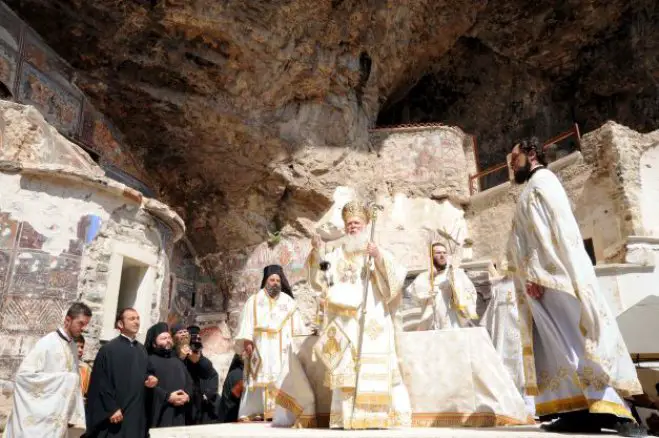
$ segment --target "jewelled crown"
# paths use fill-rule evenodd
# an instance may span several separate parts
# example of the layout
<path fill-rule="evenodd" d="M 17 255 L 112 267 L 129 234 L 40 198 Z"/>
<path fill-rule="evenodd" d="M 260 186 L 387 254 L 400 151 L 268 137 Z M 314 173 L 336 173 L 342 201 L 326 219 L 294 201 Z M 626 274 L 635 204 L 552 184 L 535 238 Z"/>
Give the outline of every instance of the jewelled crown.
<path fill-rule="evenodd" d="M 348 223 L 348 219 L 356 217 L 361 218 L 364 222 L 368 223 L 370 220 L 370 215 L 368 209 L 361 203 L 357 201 L 351 201 L 344 206 L 342 210 L 342 216 L 344 223 Z"/>

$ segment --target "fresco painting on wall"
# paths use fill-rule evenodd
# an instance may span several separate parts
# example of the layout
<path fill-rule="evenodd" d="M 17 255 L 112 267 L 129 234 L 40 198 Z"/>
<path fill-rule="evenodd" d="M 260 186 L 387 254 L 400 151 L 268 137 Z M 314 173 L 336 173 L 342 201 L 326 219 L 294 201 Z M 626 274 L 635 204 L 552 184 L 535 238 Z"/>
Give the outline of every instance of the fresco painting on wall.
<path fill-rule="evenodd" d="M 88 144 L 106 160 L 110 162 L 115 162 L 121 151 L 119 144 L 112 133 L 111 129 L 106 123 L 101 115 L 94 110 L 86 108 L 83 117 L 83 141 Z"/>
<path fill-rule="evenodd" d="M 51 80 L 45 75 L 28 63 L 23 63 L 19 88 L 19 99 L 23 102 L 34 105 L 43 115 L 48 122 L 58 127 L 60 131 L 66 135 L 71 136 L 77 134 L 79 121 L 79 115 L 81 108 L 81 102 L 82 96 L 75 96 L 63 89 L 63 87 Z"/>
<path fill-rule="evenodd" d="M 0 213 L 0 249 L 13 249 L 18 232 L 18 222 L 12 219 L 9 213 Z"/>
<path fill-rule="evenodd" d="M 196 303 L 196 283 L 196 279 L 197 267 L 193 256 L 184 241 L 174 245 L 171 262 L 171 266 L 173 266 L 173 273 L 172 292 L 173 296 L 167 319 L 169 324 L 180 322 L 186 324 L 191 324 L 195 314 L 194 310 Z"/>
<path fill-rule="evenodd" d="M 56 256 L 35 250 L 17 250 L 11 277 L 9 295 L 15 295 L 32 297 L 37 296 L 48 296 L 57 297 L 64 300 L 74 300 L 76 295 L 78 278 L 80 267 L 80 257 Z"/>
<path fill-rule="evenodd" d="M 196 305 L 200 313 L 212 313 L 224 311 L 224 297 L 218 293 L 217 287 L 214 281 L 209 276 L 200 276 L 196 283 Z"/>
<path fill-rule="evenodd" d="M 6 45 L 4 41 L 0 39 L 0 81 L 11 91 L 15 82 L 16 76 L 16 68 L 18 55 L 16 51 Z"/>
<path fill-rule="evenodd" d="M 11 257 L 11 251 L 0 250 L 0 298 L 4 295 L 5 288 L 8 282 L 8 278 L 10 269 Z"/>
<path fill-rule="evenodd" d="M 2 312 L 0 316 L 0 324 L 4 330 L 13 331 L 38 335 L 42 335 L 57 328 L 62 323 L 62 315 L 64 314 L 69 303 L 58 299 L 40 297 L 34 298 L 28 298 L 17 296 L 7 296 L 3 301 Z"/>
<path fill-rule="evenodd" d="M 228 254 L 221 260 L 226 269 L 229 286 L 231 290 L 232 302 L 239 308 L 249 296 L 258 291 L 263 273 L 263 268 L 270 264 L 278 264 L 282 266 L 291 285 L 308 279 L 305 267 L 306 258 L 311 248 L 310 241 L 299 239 L 286 239 L 271 248 L 266 242 L 251 248 L 248 256 L 242 251 L 236 251 Z"/>
<path fill-rule="evenodd" d="M 46 74 L 54 81 L 73 94 L 78 94 L 74 88 L 70 84 L 74 72 L 73 68 L 61 60 L 54 51 L 51 50 L 41 39 L 38 35 L 30 30 L 25 31 L 23 47 L 24 59 L 29 62 L 40 71 Z"/>
<path fill-rule="evenodd" d="M 14 91 L 18 63 L 19 59 L 19 47 L 20 25 L 4 8 L 0 8 L 0 80 L 13 95 Z"/>
<path fill-rule="evenodd" d="M 35 106 L 42 114 L 46 120 L 66 136 L 78 141 L 99 154 L 102 162 L 111 163 L 119 169 L 137 180 L 140 184 L 127 184 L 140 191 L 148 179 L 130 153 L 121 147 L 121 135 L 93 107 L 85 98 L 83 94 L 73 83 L 74 69 L 64 61 L 28 26 L 23 23 L 11 10 L 8 6 L 0 2 L 0 80 L 6 87 L 17 102 Z"/>
<path fill-rule="evenodd" d="M 68 303 L 76 299 L 81 260 L 85 243 L 90 243 L 97 236 L 101 226 L 101 219 L 94 215 L 85 215 L 78 222 L 77 239 L 70 241 L 69 247 L 60 254 L 53 254 L 42 250 L 47 238 L 36 230 L 30 223 L 14 221 L 8 213 L 0 213 L 0 291 L 2 295 L 2 318 L 0 326 L 8 330 L 18 330 L 37 335 L 45 333 L 61 322 L 61 313 Z"/>

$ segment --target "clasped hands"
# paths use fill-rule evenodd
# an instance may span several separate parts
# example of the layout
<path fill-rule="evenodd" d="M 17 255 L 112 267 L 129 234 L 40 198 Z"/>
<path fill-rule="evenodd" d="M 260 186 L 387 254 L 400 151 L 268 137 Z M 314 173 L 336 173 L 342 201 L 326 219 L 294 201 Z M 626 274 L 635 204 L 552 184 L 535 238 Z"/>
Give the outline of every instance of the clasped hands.
<path fill-rule="evenodd" d="M 176 406 L 181 406 L 188 402 L 189 402 L 190 398 L 188 394 L 184 391 L 183 390 L 179 390 L 173 392 L 169 395 L 168 402 L 173 405 Z"/>

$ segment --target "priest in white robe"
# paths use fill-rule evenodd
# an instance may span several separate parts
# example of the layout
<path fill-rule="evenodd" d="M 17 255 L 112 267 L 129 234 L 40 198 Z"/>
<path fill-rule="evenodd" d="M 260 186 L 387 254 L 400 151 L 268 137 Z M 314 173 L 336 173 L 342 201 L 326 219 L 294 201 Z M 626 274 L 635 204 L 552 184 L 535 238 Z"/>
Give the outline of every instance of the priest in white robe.
<path fill-rule="evenodd" d="M 515 146 L 510 157 L 516 184 L 526 184 L 518 200 L 507 251 L 507 271 L 513 278 L 518 295 L 527 394 L 536 395 L 536 411 L 539 416 L 559 415 L 558 419 L 544 427 L 549 430 L 572 432 L 596 432 L 604 428 L 617 428 L 620 434 L 635 435 L 637 426 L 623 398 L 642 393 L 635 369 L 614 317 L 600 291 L 594 269 L 585 249 L 580 231 L 566 194 L 556 175 L 544 167 L 542 149 L 535 138 Z"/>
<path fill-rule="evenodd" d="M 281 267 L 277 265 L 270 265 L 265 268 L 260 290 L 245 302 L 235 344 L 236 353 L 247 356 L 245 363 L 245 389 L 242 395 L 239 410 L 239 421 L 263 420 L 273 417 L 275 403 L 272 388 L 284 370 L 288 369 L 289 352 L 292 348 L 294 335 L 302 334 L 305 328 L 290 287 Z"/>
<path fill-rule="evenodd" d="M 431 257 L 429 270 L 420 273 L 409 287 L 407 291 L 422 309 L 422 316 L 417 330 L 439 330 L 443 329 L 471 327 L 478 316 L 476 310 L 477 295 L 475 287 L 463 269 L 452 266 L 449 262 L 447 248 L 443 243 L 433 242 L 430 248 Z"/>
<path fill-rule="evenodd" d="M 402 379 L 397 352 L 395 325 L 403 323 L 395 316 L 402 297 L 402 287 L 407 270 L 395 261 L 392 255 L 368 240 L 368 235 L 365 229 L 371 216 L 364 206 L 354 201 L 345 205 L 342 212 L 346 235 L 343 244 L 323 257 L 325 271 L 320 271 L 321 256 L 319 252 L 320 238 L 313 239 L 313 248 L 307 261 L 312 286 L 321 291 L 324 308 L 323 329 L 314 350 L 328 368 L 325 383 L 332 391 L 330 427 L 348 429 L 387 428 L 411 425 L 411 407 L 408 392 Z"/>
<path fill-rule="evenodd" d="M 528 413 L 531 418 L 535 417 L 535 403 L 534 396 L 526 393 L 525 385 L 523 351 L 520 323 L 522 316 L 519 312 L 518 300 L 513 281 L 510 277 L 501 277 L 492 266 L 492 277 L 490 287 L 490 300 L 479 322 L 479 326 L 486 328 L 489 334 L 495 349 L 519 392 L 522 396 Z M 529 311 L 525 316 L 530 316 Z"/>
<path fill-rule="evenodd" d="M 74 426 L 79 431 L 85 429 L 85 415 L 78 368 L 77 347 L 74 340 L 80 335 L 89 322 L 92 313 L 89 307 L 82 303 L 74 303 L 68 310 L 62 327 L 40 339 L 23 360 L 16 374 L 13 395 L 13 407 L 3 434 L 3 438 L 66 438 Z"/>

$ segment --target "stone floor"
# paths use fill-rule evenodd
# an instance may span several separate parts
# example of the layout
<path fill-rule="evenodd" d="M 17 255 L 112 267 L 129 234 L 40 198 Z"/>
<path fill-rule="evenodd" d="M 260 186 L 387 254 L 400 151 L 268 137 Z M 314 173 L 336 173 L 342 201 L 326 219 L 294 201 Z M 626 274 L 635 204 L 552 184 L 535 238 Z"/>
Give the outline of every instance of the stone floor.
<path fill-rule="evenodd" d="M 392 430 L 346 431 L 322 429 L 289 429 L 273 428 L 269 424 L 257 423 L 244 424 L 234 423 L 228 424 L 158 429 L 151 429 L 150 434 L 151 438 L 209 438 L 214 437 L 230 438 L 249 437 L 286 438 L 290 437 L 335 438 L 345 437 L 356 438 L 403 438 L 407 437 L 422 438 L 467 437 L 516 437 L 520 438 L 529 437 L 569 437 L 573 438 L 595 436 L 605 437 L 617 435 L 613 433 L 609 434 L 591 435 L 566 435 L 543 432 L 538 426 L 526 426 L 476 429 L 470 428 L 453 429 L 449 428 L 420 428 Z"/>

